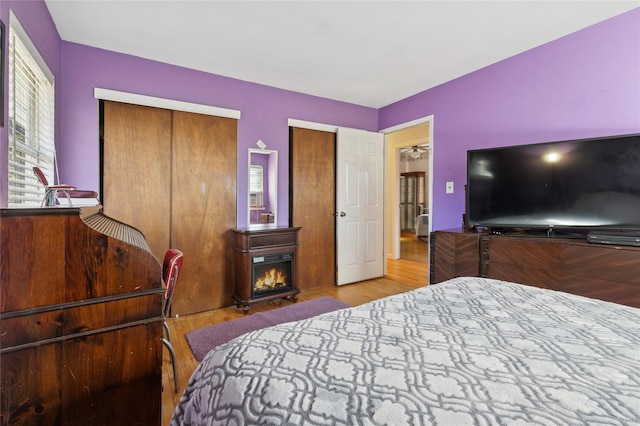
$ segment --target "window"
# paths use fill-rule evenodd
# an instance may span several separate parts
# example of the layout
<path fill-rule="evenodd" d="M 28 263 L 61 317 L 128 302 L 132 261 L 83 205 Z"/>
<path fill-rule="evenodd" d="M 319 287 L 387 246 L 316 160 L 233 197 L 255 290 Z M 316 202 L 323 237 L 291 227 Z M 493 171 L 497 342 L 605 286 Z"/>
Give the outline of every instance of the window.
<path fill-rule="evenodd" d="M 8 110 L 9 118 L 8 127 L 9 135 L 8 158 L 8 207 L 28 207 L 39 206 L 44 195 L 44 188 L 37 180 L 32 170 L 33 166 L 41 166 L 50 183 L 54 183 L 54 91 L 53 78 L 41 59 L 17 21 L 12 14 L 9 32 L 9 101 Z"/>
<path fill-rule="evenodd" d="M 264 188 L 263 177 L 263 167 L 256 165 L 251 165 L 249 172 L 249 178 L 250 180 L 249 185 L 250 207 L 253 208 L 261 208 L 264 206 L 263 199 Z"/>

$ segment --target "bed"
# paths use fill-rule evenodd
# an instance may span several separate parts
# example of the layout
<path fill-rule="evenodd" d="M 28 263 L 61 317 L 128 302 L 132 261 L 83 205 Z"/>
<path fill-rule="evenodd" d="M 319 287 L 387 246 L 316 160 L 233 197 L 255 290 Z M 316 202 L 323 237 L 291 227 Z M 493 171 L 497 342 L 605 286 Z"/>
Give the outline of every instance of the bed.
<path fill-rule="evenodd" d="M 258 330 L 239 337 L 209 352 L 192 376 L 176 409 L 171 425 L 255 424 L 268 425 L 562 425 L 640 425 L 640 309 L 492 279 L 464 277 L 304 320 Z"/>

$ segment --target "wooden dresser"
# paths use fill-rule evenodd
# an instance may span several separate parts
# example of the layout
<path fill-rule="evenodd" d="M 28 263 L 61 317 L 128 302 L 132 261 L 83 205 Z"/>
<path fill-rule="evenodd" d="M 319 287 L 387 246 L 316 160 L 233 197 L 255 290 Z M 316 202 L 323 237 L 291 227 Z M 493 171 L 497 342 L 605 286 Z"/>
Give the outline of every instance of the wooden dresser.
<path fill-rule="evenodd" d="M 430 269 L 430 283 L 435 284 L 457 276 L 481 276 L 546 288 L 614 302 L 640 308 L 640 247 L 597 244 L 591 244 L 582 239 L 551 238 L 522 235 L 494 235 L 465 232 L 461 230 L 434 231 L 431 236 Z"/>
<path fill-rule="evenodd" d="M 149 250 L 143 235 L 134 228 L 105 216 L 99 208 L 84 208 L 0 209 L 1 274 L 0 278 L 0 425 L 159 425 L 161 417 L 162 307 L 164 289 L 161 277 L 161 265 Z"/>

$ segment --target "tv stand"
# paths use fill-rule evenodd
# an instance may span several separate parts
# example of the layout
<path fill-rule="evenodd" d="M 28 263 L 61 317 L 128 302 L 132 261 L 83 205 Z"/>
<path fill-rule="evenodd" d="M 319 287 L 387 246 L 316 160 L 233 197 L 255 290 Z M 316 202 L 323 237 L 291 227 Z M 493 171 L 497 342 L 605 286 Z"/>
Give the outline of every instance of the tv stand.
<path fill-rule="evenodd" d="M 591 298 L 600 299 L 640 308 L 640 247 L 614 245 L 592 244 L 583 239 L 554 237 L 548 238 L 520 234 L 516 236 L 506 234 L 496 235 L 456 230 L 434 231 L 430 238 L 430 283 L 435 284 L 459 276 L 478 276 L 514 282 L 576 294 Z"/>

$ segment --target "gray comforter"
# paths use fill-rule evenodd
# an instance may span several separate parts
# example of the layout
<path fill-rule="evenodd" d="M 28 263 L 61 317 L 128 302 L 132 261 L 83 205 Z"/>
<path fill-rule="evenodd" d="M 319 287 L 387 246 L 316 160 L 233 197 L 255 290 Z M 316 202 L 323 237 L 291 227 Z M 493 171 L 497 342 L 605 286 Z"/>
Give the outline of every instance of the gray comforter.
<path fill-rule="evenodd" d="M 266 425 L 534 425 L 590 424 L 609 425 L 640 424 L 640 310 L 576 296 L 483 278 L 458 278 L 451 281 L 293 323 L 283 324 L 246 334 L 211 351 L 195 371 L 174 414 L 171 425 L 255 424 Z"/>

